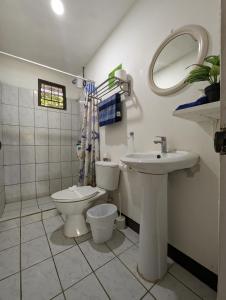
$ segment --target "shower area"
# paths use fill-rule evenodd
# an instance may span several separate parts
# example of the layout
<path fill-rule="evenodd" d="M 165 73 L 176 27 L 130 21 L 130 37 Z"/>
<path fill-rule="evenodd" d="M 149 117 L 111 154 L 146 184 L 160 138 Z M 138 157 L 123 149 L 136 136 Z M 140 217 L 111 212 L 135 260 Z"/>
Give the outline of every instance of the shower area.
<path fill-rule="evenodd" d="M 67 99 L 66 110 L 61 110 L 38 106 L 38 95 L 36 90 L 21 88 L 0 82 L 0 149 L 0 222 L 21 217 L 32 216 L 36 216 L 43 217 L 43 215 L 50 216 L 57 214 L 54 204 L 49 195 L 53 193 L 78 183 L 79 163 L 76 151 L 76 144 L 80 138 L 81 118 L 81 110 L 80 103 L 74 99 Z"/>

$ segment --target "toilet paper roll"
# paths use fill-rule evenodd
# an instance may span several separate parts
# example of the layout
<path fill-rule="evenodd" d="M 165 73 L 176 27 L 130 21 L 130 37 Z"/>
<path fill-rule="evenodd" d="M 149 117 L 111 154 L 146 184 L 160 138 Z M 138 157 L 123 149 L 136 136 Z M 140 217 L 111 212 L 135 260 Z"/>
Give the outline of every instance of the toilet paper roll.
<path fill-rule="evenodd" d="M 124 69 L 120 69 L 120 70 L 115 71 L 115 77 L 116 77 L 124 81 L 127 81 L 127 74 L 125 70 Z"/>

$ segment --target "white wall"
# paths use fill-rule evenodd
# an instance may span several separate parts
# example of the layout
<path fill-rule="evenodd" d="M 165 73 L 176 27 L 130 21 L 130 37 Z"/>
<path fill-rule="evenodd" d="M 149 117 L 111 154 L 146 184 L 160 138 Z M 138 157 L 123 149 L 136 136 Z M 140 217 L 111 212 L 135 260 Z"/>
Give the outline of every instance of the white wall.
<path fill-rule="evenodd" d="M 67 98 L 77 99 L 80 95 L 80 91 L 72 83 L 73 77 L 64 74 L 30 63 L 22 61 L 12 57 L 7 56 L 3 54 L 0 54 L 0 81 L 4 82 L 13 86 L 21 87 L 31 89 L 37 90 L 38 86 L 38 78 L 49 81 L 61 84 L 66 86 L 66 90 Z"/>
<path fill-rule="evenodd" d="M 171 148 L 190 150 L 199 153 L 201 158 L 200 167 L 193 175 L 189 175 L 185 171 L 175 172 L 169 176 L 169 243 L 213 271 L 217 273 L 218 245 L 218 203 L 219 159 L 213 148 L 213 127 L 209 124 L 200 125 L 195 123 L 173 117 L 172 112 L 178 104 L 194 100 L 201 94 L 197 90 L 204 85 L 198 84 L 184 89 L 177 94 L 166 97 L 157 96 L 151 90 L 148 83 L 148 68 L 155 51 L 164 38 L 169 34 L 171 30 L 187 24 L 199 24 L 206 28 L 209 33 L 210 40 L 209 53 L 219 53 L 220 41 L 220 1 L 204 0 L 194 1 L 178 0 L 170 1 L 164 0 L 160 1 L 140 0 L 133 8 L 99 50 L 87 66 L 85 75 L 100 83 L 114 67 L 121 63 L 133 79 L 133 96 L 124 102 L 123 122 L 101 129 L 101 151 L 110 153 L 112 160 L 118 161 L 121 156 L 126 153 L 128 146 L 128 135 L 130 131 L 135 131 L 135 147 L 137 151 L 147 151 L 160 148 L 152 143 L 155 135 L 167 136 Z M 123 202 L 123 212 L 136 221 L 140 221 L 140 200 L 136 173 L 131 172 L 123 172 L 120 188 Z"/>

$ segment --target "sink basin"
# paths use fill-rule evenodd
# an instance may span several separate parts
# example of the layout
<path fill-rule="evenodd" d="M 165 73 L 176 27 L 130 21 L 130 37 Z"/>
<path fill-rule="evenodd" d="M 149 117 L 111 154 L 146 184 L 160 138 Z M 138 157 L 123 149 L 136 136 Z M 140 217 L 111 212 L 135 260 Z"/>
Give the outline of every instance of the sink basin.
<path fill-rule="evenodd" d="M 191 152 L 183 151 L 177 151 L 166 153 L 162 153 L 158 151 L 153 151 L 149 153 L 134 153 L 128 154 L 121 158 L 121 161 L 138 172 L 150 174 L 166 174 L 176 170 L 187 169 L 185 168 L 190 168 L 195 165 L 198 161 L 199 157 L 197 154 Z"/>
<path fill-rule="evenodd" d="M 176 151 L 162 154 L 160 151 L 153 151 L 149 153 L 134 153 L 128 154 L 121 158 L 121 161 L 129 167 L 135 170 L 139 174 L 138 177 L 140 189 L 141 211 L 140 230 L 139 253 L 139 259 L 137 269 L 142 278 L 152 282 L 155 282 L 163 277 L 167 271 L 167 245 L 168 241 L 167 202 L 167 196 L 168 174 L 173 171 L 190 168 L 198 163 L 199 157 L 197 154 L 185 151 Z"/>

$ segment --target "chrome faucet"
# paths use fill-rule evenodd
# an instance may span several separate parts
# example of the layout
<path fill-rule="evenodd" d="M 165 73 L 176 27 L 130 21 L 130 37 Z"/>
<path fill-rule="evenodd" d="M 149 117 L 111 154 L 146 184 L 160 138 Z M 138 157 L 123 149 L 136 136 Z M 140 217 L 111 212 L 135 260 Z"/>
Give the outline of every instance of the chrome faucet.
<path fill-rule="evenodd" d="M 161 144 L 161 153 L 167 153 L 167 138 L 164 136 L 157 136 L 156 137 L 161 139 L 159 140 L 154 140 L 153 142 L 156 144 Z"/>

